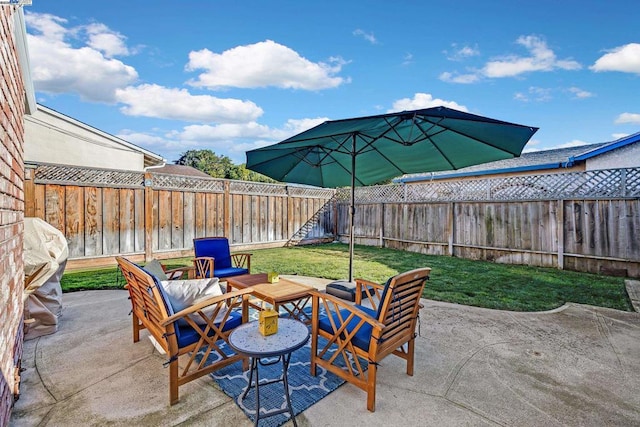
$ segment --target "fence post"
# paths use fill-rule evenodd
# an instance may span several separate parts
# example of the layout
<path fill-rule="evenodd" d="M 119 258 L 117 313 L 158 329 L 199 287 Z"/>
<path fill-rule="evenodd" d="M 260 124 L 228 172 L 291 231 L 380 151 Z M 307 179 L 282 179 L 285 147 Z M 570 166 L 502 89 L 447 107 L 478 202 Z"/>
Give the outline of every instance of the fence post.
<path fill-rule="evenodd" d="M 27 167 L 25 167 L 24 193 L 25 213 L 25 217 L 35 217 L 35 202 L 35 180 L 34 182 L 35 169 Z"/>
<path fill-rule="evenodd" d="M 560 199 L 556 201 L 557 205 L 556 210 L 557 232 L 557 255 L 558 269 L 564 269 L 564 205 L 564 201 Z"/>
<path fill-rule="evenodd" d="M 454 253 L 454 226 L 455 222 L 454 219 L 455 203 L 450 201 L 449 206 L 449 213 L 447 221 L 447 227 L 449 231 L 448 240 L 448 255 L 453 257 Z"/>
<path fill-rule="evenodd" d="M 287 200 L 287 240 L 292 239 L 294 232 L 293 220 L 294 221 L 293 215 L 294 216 L 293 202 L 289 186 L 286 186 Z"/>
<path fill-rule="evenodd" d="M 339 240 L 339 218 L 338 214 L 339 210 L 338 208 L 339 204 L 337 198 L 335 198 L 335 194 L 334 192 L 333 204 L 332 202 L 333 214 L 333 228 L 334 240 Z"/>
<path fill-rule="evenodd" d="M 149 172 L 145 172 L 144 177 L 144 229 L 145 243 L 144 247 L 145 255 L 145 261 L 147 262 L 153 259 L 153 187 L 152 189 L 153 181 L 153 175 Z"/>
<path fill-rule="evenodd" d="M 384 203 L 380 203 L 379 208 L 379 216 L 378 220 L 379 226 L 379 247 L 383 248 L 384 244 L 383 236 L 384 212 Z"/>
<path fill-rule="evenodd" d="M 232 242 L 231 229 L 231 225 L 230 214 L 231 210 L 230 203 L 231 199 L 230 194 L 230 181 L 225 180 L 223 184 L 223 229 L 224 235 Z"/>

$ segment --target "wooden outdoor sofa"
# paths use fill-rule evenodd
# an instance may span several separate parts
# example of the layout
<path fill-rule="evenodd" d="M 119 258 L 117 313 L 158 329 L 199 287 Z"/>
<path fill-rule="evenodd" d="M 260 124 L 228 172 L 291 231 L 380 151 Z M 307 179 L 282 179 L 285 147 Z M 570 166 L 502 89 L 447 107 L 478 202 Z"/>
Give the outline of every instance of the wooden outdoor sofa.
<path fill-rule="evenodd" d="M 232 291 L 202 301 L 175 313 L 160 281 L 141 267 L 122 257 L 116 257 L 117 261 L 126 280 L 132 306 L 133 341 L 138 342 L 140 338 L 140 331 L 146 329 L 149 333 L 168 355 L 169 377 L 169 398 L 171 406 L 179 401 L 179 386 L 233 363 L 242 361 L 242 370 L 248 369 L 248 362 L 246 358 L 220 347 L 221 343 L 228 340 L 228 336 L 233 329 L 248 320 L 248 300 L 245 296 L 250 293 L 251 289 Z M 199 361 L 196 354 L 201 351 Z"/>

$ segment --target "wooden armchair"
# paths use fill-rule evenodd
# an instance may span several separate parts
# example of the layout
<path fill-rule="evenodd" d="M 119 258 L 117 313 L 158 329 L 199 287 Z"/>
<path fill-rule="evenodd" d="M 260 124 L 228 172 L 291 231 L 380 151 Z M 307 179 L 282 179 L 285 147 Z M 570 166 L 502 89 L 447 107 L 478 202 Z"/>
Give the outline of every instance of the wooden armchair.
<path fill-rule="evenodd" d="M 167 269 L 166 266 L 161 263 L 158 260 L 154 259 L 144 265 L 145 270 L 153 275 L 161 281 L 168 280 L 176 280 L 184 278 L 186 272 L 188 274 L 190 267 L 183 267 L 171 269 Z"/>
<path fill-rule="evenodd" d="M 239 253 L 231 254 L 228 239 L 225 237 L 202 237 L 193 240 L 195 257 L 194 261 L 195 277 L 200 278 L 217 277 L 222 279 L 226 277 L 230 277 L 250 273 L 251 253 Z"/>
<path fill-rule="evenodd" d="M 375 412 L 376 381 L 377 364 L 390 353 L 405 359 L 407 364 L 407 375 L 413 376 L 414 362 L 415 332 L 423 289 L 430 273 L 431 268 L 421 268 L 393 276 L 384 286 L 360 279 L 356 279 L 356 305 L 328 294 L 312 291 L 312 310 L 311 374 L 316 376 L 316 366 L 320 366 L 367 392 L 367 410 Z M 372 308 L 361 306 L 363 290 L 366 299 Z M 319 335 L 327 340 L 326 344 L 319 348 Z M 321 307 L 324 312 L 321 316 Z"/>
<path fill-rule="evenodd" d="M 220 347 L 220 342 L 227 342 L 230 332 L 248 319 L 248 301 L 245 297 L 252 289 L 234 291 L 209 298 L 175 313 L 164 288 L 157 278 L 125 258 L 117 257 L 117 261 L 126 280 L 132 306 L 133 326 L 133 341 L 138 342 L 140 338 L 140 331 L 146 329 L 168 355 L 169 375 L 169 398 L 171 406 L 179 401 L 178 387 L 184 384 L 230 364 L 241 361 L 243 370 L 249 369 L 247 358 Z M 217 353 L 217 360 L 208 364 L 208 359 L 211 353 Z M 204 350 L 199 362 L 196 355 L 200 349 Z"/>

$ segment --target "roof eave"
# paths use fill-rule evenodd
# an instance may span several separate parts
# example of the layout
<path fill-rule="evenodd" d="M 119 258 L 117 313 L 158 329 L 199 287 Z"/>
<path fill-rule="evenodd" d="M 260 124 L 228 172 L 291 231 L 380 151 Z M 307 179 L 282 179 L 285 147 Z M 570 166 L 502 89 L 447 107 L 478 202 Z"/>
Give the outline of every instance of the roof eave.
<path fill-rule="evenodd" d="M 19 6 L 14 14 L 15 39 L 17 54 L 23 80 L 23 85 L 25 93 L 25 104 L 26 114 L 32 114 L 37 110 L 37 106 L 34 87 L 32 81 L 28 46 L 27 39 L 26 26 L 24 18 L 23 7 Z"/>
<path fill-rule="evenodd" d="M 425 175 L 421 176 L 402 178 L 394 179 L 393 182 L 401 183 L 405 183 L 425 181 L 431 181 L 455 178 L 459 178 L 477 176 L 481 176 L 499 174 L 526 172 L 540 170 L 555 169 L 573 166 L 568 163 L 558 163 L 557 162 L 544 164 L 523 166 L 511 168 L 496 169 L 479 171 L 465 172 L 428 176 Z"/>

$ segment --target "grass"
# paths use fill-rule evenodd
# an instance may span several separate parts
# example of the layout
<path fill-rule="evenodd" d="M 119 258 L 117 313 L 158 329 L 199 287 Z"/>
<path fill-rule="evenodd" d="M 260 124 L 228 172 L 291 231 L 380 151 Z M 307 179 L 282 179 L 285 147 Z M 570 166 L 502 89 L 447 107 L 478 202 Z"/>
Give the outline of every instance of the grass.
<path fill-rule="evenodd" d="M 433 256 L 384 248 L 356 246 L 354 260 L 354 276 L 381 282 L 400 272 L 423 266 L 432 267 L 432 274 L 424 293 L 424 298 L 487 308 L 520 311 L 537 311 L 555 309 L 567 302 L 572 302 L 632 311 L 632 307 L 625 289 L 623 278 L 535 267 L 500 264 L 441 256 Z M 252 273 L 275 271 L 284 274 L 294 274 L 332 279 L 345 279 L 348 274 L 348 246 L 341 244 L 327 244 L 323 245 L 255 250 L 252 257 Z M 122 288 L 123 279 L 115 267 L 97 270 L 69 272 L 64 274 L 62 281 L 63 291 Z M 168 267 L 175 267 L 191 264 L 189 258 L 163 261 Z"/>

